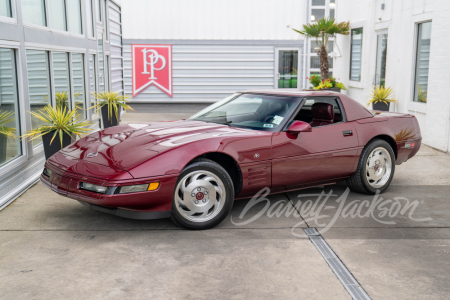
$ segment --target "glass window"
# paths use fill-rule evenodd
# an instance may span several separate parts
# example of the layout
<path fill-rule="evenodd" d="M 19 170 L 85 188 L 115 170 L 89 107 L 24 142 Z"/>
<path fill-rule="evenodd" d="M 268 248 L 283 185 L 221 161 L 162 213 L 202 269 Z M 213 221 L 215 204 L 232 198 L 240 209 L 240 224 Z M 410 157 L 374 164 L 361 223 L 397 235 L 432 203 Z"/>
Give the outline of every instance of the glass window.
<path fill-rule="evenodd" d="M 312 6 L 325 6 L 325 0 L 312 0 Z"/>
<path fill-rule="evenodd" d="M 229 97 L 210 106 L 189 118 L 188 120 L 197 120 L 207 122 L 223 124 L 230 124 L 228 126 L 268 131 L 274 131 L 278 128 L 281 128 L 287 120 L 291 112 L 297 105 L 302 98 L 287 96 L 280 96 L 257 94 L 241 94 Z"/>
<path fill-rule="evenodd" d="M 278 88 L 297 88 L 298 84 L 298 50 L 279 50 L 278 55 Z"/>
<path fill-rule="evenodd" d="M 356 29 L 352 29 L 351 32 L 351 42 L 350 65 L 350 80 L 360 81 L 361 79 L 361 72 L 362 50 L 362 38 L 363 30 L 362 28 L 358 28 Z"/>
<path fill-rule="evenodd" d="M 325 9 L 312 9 L 311 18 L 311 22 L 317 22 L 319 20 L 324 18 L 325 16 Z"/>
<path fill-rule="evenodd" d="M 105 31 L 105 40 L 109 41 L 109 18 L 107 17 L 108 15 L 108 8 L 107 3 L 109 3 L 105 0 L 105 4 L 104 2 L 105 8 L 105 16 L 104 20 L 105 19 L 104 23 Z"/>
<path fill-rule="evenodd" d="M 105 59 L 106 65 L 105 73 L 107 78 L 106 79 L 106 89 L 109 90 L 110 90 L 110 66 L 109 68 L 110 62 L 110 57 L 108 56 L 107 55 Z"/>
<path fill-rule="evenodd" d="M 100 31 L 98 31 L 98 36 L 97 34 L 98 40 L 98 53 L 99 73 L 99 91 L 100 93 L 105 91 L 105 85 L 104 66 L 104 61 L 103 42 L 103 33 Z"/>
<path fill-rule="evenodd" d="M 320 47 L 313 39 L 311 42 L 311 53 L 317 54 L 318 51 L 320 51 Z M 334 45 L 333 41 L 329 41 L 328 43 L 327 52 L 329 53 L 333 52 L 333 45 Z"/>
<path fill-rule="evenodd" d="M 335 18 L 335 9 L 330 9 L 330 16 L 331 18 Z"/>
<path fill-rule="evenodd" d="M 18 99 L 17 79 L 15 57 L 15 51 L 11 49 L 0 48 L 0 166 L 21 155 L 22 151 L 21 144 L 18 140 L 20 133 L 20 127 Z M 16 139 L 7 136 L 10 134 L 15 135 Z"/>
<path fill-rule="evenodd" d="M 388 35 L 387 33 L 385 34 L 381 34 L 377 35 L 377 44 L 376 67 L 376 71 L 374 81 L 374 85 L 383 86 L 385 86 L 386 69 L 387 51 L 387 47 Z"/>
<path fill-rule="evenodd" d="M 106 0 L 101 0 L 103 3 L 101 5 L 103 20 L 103 26 L 104 24 L 106 28 L 106 18 L 107 20 L 106 15 Z"/>
<path fill-rule="evenodd" d="M 414 96 L 414 101 L 421 102 L 427 102 L 428 79 L 429 69 L 430 48 L 431 40 L 431 34 L 432 22 L 427 22 L 425 23 L 418 24 L 417 46 L 416 59 L 415 73 Z"/>
<path fill-rule="evenodd" d="M 50 92 L 49 65 L 48 54 L 46 51 L 26 50 L 27 63 L 29 92 L 30 100 L 30 107 L 31 111 L 35 112 L 45 107 L 46 105 L 51 104 Z M 32 128 L 34 129 L 45 123 L 32 116 Z M 42 140 L 41 137 L 33 140 L 33 145 L 41 144 Z"/>
<path fill-rule="evenodd" d="M 97 20 L 97 21 L 101 22 L 102 18 L 101 13 L 101 0 L 94 0 L 96 3 Z"/>
<path fill-rule="evenodd" d="M 66 16 L 65 1 L 63 0 L 51 0 L 53 1 L 48 1 L 49 21 L 49 26 L 56 29 L 65 31 L 66 29 Z"/>
<path fill-rule="evenodd" d="M 320 57 L 318 56 L 311 56 L 310 59 L 310 68 L 313 69 L 319 69 L 320 67 Z M 333 68 L 333 59 L 330 57 L 328 58 L 329 68 Z"/>
<path fill-rule="evenodd" d="M 73 33 L 82 34 L 82 22 L 81 9 L 81 5 L 80 0 L 65 0 L 67 1 L 68 23 L 68 30 Z"/>
<path fill-rule="evenodd" d="M 84 69 L 84 54 L 74 53 L 72 56 L 72 63 L 73 85 L 74 96 L 75 102 L 75 106 L 77 109 L 79 115 L 84 119 L 86 118 L 86 99 Z"/>
<path fill-rule="evenodd" d="M 55 104 L 58 108 L 58 106 L 65 108 L 70 109 L 72 108 L 71 102 L 70 89 L 69 62 L 68 59 L 68 53 L 62 52 L 53 52 L 53 72 L 54 76 L 55 98 Z"/>
<path fill-rule="evenodd" d="M 93 95 L 90 93 L 96 92 L 96 75 L 95 60 L 95 56 L 94 54 L 90 54 L 89 57 L 89 89 L 90 95 L 89 93 L 90 105 L 91 105 L 94 103 L 95 99 Z M 93 113 L 95 117 L 96 116 L 95 111 L 94 109 Z"/>
<path fill-rule="evenodd" d="M 87 7 L 87 16 L 89 27 L 88 31 L 90 36 L 93 37 L 94 37 L 95 27 L 95 17 L 93 0 L 89 0 L 89 4 Z"/>
<path fill-rule="evenodd" d="M 44 1 L 46 0 L 22 0 L 22 8 L 23 18 L 24 22 L 27 22 L 43 26 L 46 26 L 45 15 L 45 10 Z"/>
<path fill-rule="evenodd" d="M 10 0 L 0 0 L 0 16 L 12 17 L 11 5 Z"/>

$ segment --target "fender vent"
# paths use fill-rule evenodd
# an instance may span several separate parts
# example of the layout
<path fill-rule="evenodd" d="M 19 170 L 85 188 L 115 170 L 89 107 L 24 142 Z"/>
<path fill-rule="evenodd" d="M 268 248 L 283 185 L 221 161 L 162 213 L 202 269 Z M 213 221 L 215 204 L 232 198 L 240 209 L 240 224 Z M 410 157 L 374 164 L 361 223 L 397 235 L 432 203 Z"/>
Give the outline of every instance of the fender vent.
<path fill-rule="evenodd" d="M 262 184 L 267 183 L 267 167 L 257 167 L 255 168 L 249 168 L 248 171 L 248 185 Z"/>

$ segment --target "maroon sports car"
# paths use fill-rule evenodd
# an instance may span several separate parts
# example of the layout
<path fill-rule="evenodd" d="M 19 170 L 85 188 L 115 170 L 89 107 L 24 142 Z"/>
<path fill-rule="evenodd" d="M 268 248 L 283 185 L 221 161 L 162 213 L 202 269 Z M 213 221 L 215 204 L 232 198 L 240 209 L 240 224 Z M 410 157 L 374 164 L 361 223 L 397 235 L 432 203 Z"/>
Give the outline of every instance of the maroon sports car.
<path fill-rule="evenodd" d="M 46 162 L 41 181 L 55 192 L 76 200 L 92 208 L 120 216 L 141 219 L 150 219 L 170 217 L 179 225 L 192 229 L 207 229 L 219 224 L 229 212 L 235 199 L 250 197 L 263 188 L 268 187 L 274 193 L 334 183 L 345 180 L 352 190 L 361 193 L 373 194 L 387 189 L 394 175 L 395 165 L 404 162 L 416 154 L 421 144 L 421 135 L 417 120 L 413 115 L 384 112 L 371 112 L 357 102 L 341 93 L 280 90 L 262 90 L 237 93 L 208 107 L 186 120 L 127 124 L 102 130 L 81 139 L 57 153 Z"/>

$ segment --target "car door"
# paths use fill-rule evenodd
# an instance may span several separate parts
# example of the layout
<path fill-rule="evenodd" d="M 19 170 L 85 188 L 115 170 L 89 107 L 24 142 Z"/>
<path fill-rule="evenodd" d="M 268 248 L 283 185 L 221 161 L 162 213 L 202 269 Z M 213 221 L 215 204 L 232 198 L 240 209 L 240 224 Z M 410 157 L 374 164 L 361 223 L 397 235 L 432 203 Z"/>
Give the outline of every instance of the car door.
<path fill-rule="evenodd" d="M 312 122 L 311 109 L 313 103 L 329 103 L 333 105 L 335 113 L 333 123 L 326 125 L 312 127 L 312 132 L 303 132 L 294 136 L 285 131 L 274 133 L 272 140 L 272 190 L 284 190 L 293 189 L 307 185 L 319 184 L 326 181 L 349 176 L 353 170 L 358 158 L 358 143 L 355 125 L 351 122 L 346 122 L 344 111 L 339 99 L 335 97 L 309 97 L 304 99 L 302 107 L 293 119 L 308 122 Z"/>

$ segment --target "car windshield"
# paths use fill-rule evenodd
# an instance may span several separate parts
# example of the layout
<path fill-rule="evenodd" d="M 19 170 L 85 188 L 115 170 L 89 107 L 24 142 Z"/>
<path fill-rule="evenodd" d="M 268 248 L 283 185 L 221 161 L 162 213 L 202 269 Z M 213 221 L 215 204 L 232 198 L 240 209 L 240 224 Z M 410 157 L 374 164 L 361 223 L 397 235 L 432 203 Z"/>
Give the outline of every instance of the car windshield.
<path fill-rule="evenodd" d="M 262 94 L 235 94 L 208 107 L 189 118 L 188 120 L 195 120 L 222 124 L 226 124 L 230 126 L 269 131 L 275 131 L 284 124 L 291 111 L 297 106 L 301 99 L 301 97 L 268 95 Z"/>

